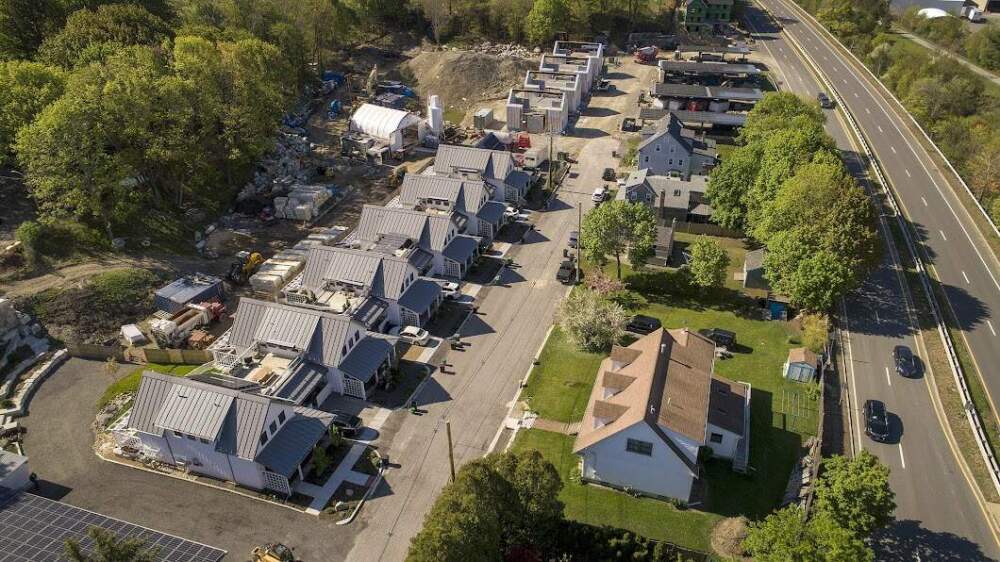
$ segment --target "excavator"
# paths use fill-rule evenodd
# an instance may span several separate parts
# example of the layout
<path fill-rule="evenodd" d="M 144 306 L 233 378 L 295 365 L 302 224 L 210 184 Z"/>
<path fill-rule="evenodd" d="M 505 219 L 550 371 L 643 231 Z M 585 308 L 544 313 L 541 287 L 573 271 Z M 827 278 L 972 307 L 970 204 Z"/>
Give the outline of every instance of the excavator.
<path fill-rule="evenodd" d="M 251 562 L 297 562 L 292 551 L 292 549 L 280 543 L 268 543 L 264 545 L 256 547 L 251 551 Z"/>
<path fill-rule="evenodd" d="M 236 260 L 231 264 L 228 275 L 228 279 L 234 284 L 240 286 L 244 285 L 263 263 L 264 259 L 259 252 L 241 251 L 236 254 Z"/>

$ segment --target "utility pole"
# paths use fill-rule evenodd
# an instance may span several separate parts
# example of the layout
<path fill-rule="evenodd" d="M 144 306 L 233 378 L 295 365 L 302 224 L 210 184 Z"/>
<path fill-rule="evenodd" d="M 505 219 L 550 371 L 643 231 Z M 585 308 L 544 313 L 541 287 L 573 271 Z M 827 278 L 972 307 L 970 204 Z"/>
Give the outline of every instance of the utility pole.
<path fill-rule="evenodd" d="M 553 191 L 554 180 L 553 176 L 554 170 L 553 147 L 553 133 L 550 128 L 548 132 L 549 143 L 548 144 L 548 179 L 547 183 L 550 198 Z"/>
<path fill-rule="evenodd" d="M 452 439 L 450 421 L 446 423 L 446 428 L 448 443 L 448 450 L 450 466 L 451 482 L 455 482 L 455 465 L 454 460 Z"/>

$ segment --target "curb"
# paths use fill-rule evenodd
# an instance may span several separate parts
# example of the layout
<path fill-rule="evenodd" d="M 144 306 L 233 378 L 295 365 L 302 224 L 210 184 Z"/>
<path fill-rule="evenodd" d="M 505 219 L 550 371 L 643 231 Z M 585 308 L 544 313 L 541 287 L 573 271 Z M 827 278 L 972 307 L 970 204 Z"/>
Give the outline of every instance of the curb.
<path fill-rule="evenodd" d="M 353 511 L 349 516 L 334 523 L 339 526 L 350 524 L 356 517 L 365 502 L 382 481 L 385 470 L 385 467 L 383 463 L 383 458 L 374 447 L 370 449 L 380 458 L 379 467 L 379 471 L 375 478 L 375 481 L 368 488 L 366 492 Z"/>

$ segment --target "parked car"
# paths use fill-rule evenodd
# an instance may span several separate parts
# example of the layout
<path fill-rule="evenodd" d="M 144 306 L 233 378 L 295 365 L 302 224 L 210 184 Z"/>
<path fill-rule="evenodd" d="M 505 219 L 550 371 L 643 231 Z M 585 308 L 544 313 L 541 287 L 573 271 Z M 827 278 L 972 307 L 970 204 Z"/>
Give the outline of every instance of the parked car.
<path fill-rule="evenodd" d="M 917 377 L 918 371 L 916 359 L 911 350 L 906 346 L 894 346 L 893 352 L 893 356 L 896 372 L 903 377 Z"/>
<path fill-rule="evenodd" d="M 568 239 L 568 244 L 570 248 L 577 248 L 579 243 L 579 231 L 570 231 Z"/>
<path fill-rule="evenodd" d="M 865 432 L 869 437 L 878 442 L 887 442 L 890 436 L 888 414 L 884 403 L 878 400 L 866 400 L 863 407 L 863 413 L 865 420 Z"/>
<path fill-rule="evenodd" d="M 406 326 L 401 328 L 397 326 L 390 330 L 389 335 L 395 336 L 399 337 L 402 341 L 415 345 L 423 346 L 426 345 L 430 338 L 430 334 L 426 330 L 413 326 Z"/>
<path fill-rule="evenodd" d="M 600 92 L 609 91 L 614 91 L 616 88 L 609 80 L 605 79 L 601 79 L 596 86 L 596 90 Z"/>
<path fill-rule="evenodd" d="M 602 175 L 602 179 L 606 181 L 615 181 L 617 177 L 615 170 L 609 167 L 604 169 L 604 171 Z"/>
<path fill-rule="evenodd" d="M 456 299 L 462 296 L 460 283 L 441 280 L 434 281 L 439 285 L 445 298 L 448 299 Z"/>
<path fill-rule="evenodd" d="M 660 328 L 662 325 L 659 319 L 653 317 L 642 315 L 634 315 L 625 328 L 630 332 L 642 335 L 646 335 Z"/>
<path fill-rule="evenodd" d="M 834 107 L 834 102 L 823 92 L 819 92 L 817 96 L 817 100 L 822 108 L 829 109 Z"/>
<path fill-rule="evenodd" d="M 699 330 L 699 333 L 711 340 L 715 343 L 717 347 L 721 347 L 729 350 L 736 346 L 736 335 L 734 332 L 717 328 Z"/>
<path fill-rule="evenodd" d="M 608 195 L 608 190 L 607 186 L 602 186 L 595 189 L 592 195 L 592 199 L 595 203 L 599 204 L 605 201 Z"/>
<path fill-rule="evenodd" d="M 561 263 L 556 275 L 556 279 L 563 284 L 570 284 L 576 282 L 576 264 L 571 260 L 566 260 Z"/>
<path fill-rule="evenodd" d="M 332 424 L 340 430 L 341 435 L 348 437 L 352 437 L 356 435 L 361 426 L 362 421 L 360 417 L 344 412 L 337 410 L 330 412 L 333 416 Z"/>

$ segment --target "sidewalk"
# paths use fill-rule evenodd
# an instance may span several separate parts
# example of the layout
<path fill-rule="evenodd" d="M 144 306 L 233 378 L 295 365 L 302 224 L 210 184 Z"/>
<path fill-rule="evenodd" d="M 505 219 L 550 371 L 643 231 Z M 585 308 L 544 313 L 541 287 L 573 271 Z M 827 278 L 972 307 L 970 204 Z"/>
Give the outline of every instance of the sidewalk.
<path fill-rule="evenodd" d="M 993 82 L 995 84 L 1000 85 L 1000 76 L 997 75 L 979 66 L 959 55 L 948 50 L 912 33 L 899 29 L 893 29 L 894 32 L 932 51 L 943 53 L 947 56 L 954 59 L 982 77 Z"/>

